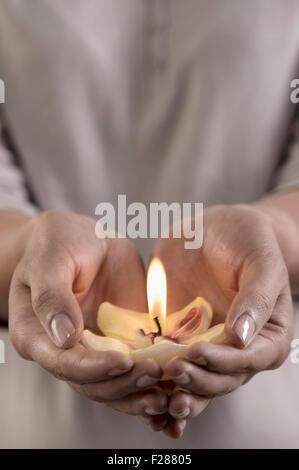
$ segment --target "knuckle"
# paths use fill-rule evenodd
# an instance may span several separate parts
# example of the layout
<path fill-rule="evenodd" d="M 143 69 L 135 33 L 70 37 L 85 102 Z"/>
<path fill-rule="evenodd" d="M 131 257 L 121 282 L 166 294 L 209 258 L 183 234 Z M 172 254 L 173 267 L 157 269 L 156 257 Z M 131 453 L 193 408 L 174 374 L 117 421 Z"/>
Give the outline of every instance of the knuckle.
<path fill-rule="evenodd" d="M 206 397 L 213 397 L 225 395 L 230 393 L 235 390 L 236 387 L 234 379 L 232 377 L 230 380 L 226 380 L 221 383 L 217 377 L 216 379 L 212 379 L 203 382 L 199 385 L 197 393 L 198 395 L 202 395 Z"/>
<path fill-rule="evenodd" d="M 268 367 L 269 370 L 273 370 L 279 368 L 283 363 L 285 359 L 281 358 L 283 357 L 279 355 L 279 356 L 276 357 Z"/>
<path fill-rule="evenodd" d="M 241 373 L 245 373 L 245 374 L 249 373 L 254 370 L 255 366 L 254 361 L 254 357 L 245 349 L 246 350 L 241 350 L 238 359 L 238 365 L 235 370 L 236 372 Z"/>
<path fill-rule="evenodd" d="M 248 254 L 248 261 L 252 263 L 260 263 L 262 267 L 267 267 L 272 265 L 272 263 L 276 263 L 277 259 L 278 259 L 277 254 L 277 248 L 276 244 L 274 244 L 272 239 L 267 236 L 263 233 L 262 236 Z"/>
<path fill-rule="evenodd" d="M 248 374 L 252 372 L 256 372 L 260 369 L 257 366 L 257 362 L 255 356 L 249 356 L 248 358 L 241 369 L 242 372 L 246 374 Z"/>
<path fill-rule="evenodd" d="M 47 310 L 53 306 L 53 298 L 54 298 L 52 289 L 48 287 L 45 287 L 40 290 L 35 296 L 32 296 L 32 304 L 34 311 L 42 311 Z"/>
<path fill-rule="evenodd" d="M 289 272 L 284 262 L 282 263 L 280 263 L 280 265 L 278 268 L 278 275 L 282 285 L 289 285 Z"/>
<path fill-rule="evenodd" d="M 290 352 L 291 348 L 292 336 L 288 335 L 287 334 L 284 342 L 283 342 L 281 355 L 284 362 L 286 360 Z"/>
<path fill-rule="evenodd" d="M 102 403 L 106 401 L 110 401 L 112 397 L 109 397 L 109 400 L 104 397 L 101 392 L 101 389 L 97 386 L 89 384 L 84 384 L 80 385 L 80 393 L 90 400 L 93 401 Z"/>
<path fill-rule="evenodd" d="M 241 385 L 245 385 L 253 378 L 255 374 L 251 372 L 251 373 L 244 374 Z"/>
<path fill-rule="evenodd" d="M 135 386 L 133 387 L 128 384 L 125 380 L 121 380 L 113 391 L 112 395 L 113 395 L 115 399 L 125 396 L 135 391 Z"/>
<path fill-rule="evenodd" d="M 270 367 L 270 369 L 276 369 L 278 368 L 284 363 L 288 356 L 291 348 L 291 343 L 292 342 L 287 339 L 284 340 L 279 342 L 279 343 L 276 347 L 276 356 Z"/>
<path fill-rule="evenodd" d="M 248 266 L 252 265 L 256 265 L 259 269 L 260 275 L 264 277 L 268 285 L 273 283 L 284 287 L 289 284 L 289 273 L 282 255 L 276 241 L 271 239 L 267 239 L 260 242 L 251 252 L 248 256 L 247 263 L 248 261 Z"/>
<path fill-rule="evenodd" d="M 270 267 L 271 270 L 274 275 L 274 282 L 281 288 L 279 289 L 284 289 L 288 286 L 290 281 L 289 278 L 289 272 L 285 263 L 281 255 L 277 256 L 277 254 L 274 260 L 273 258 L 272 264 Z"/>
<path fill-rule="evenodd" d="M 278 254 L 276 247 L 267 245 L 263 247 L 262 246 L 261 255 L 261 259 L 266 268 L 271 269 L 271 271 L 281 269 L 282 265 L 281 257 Z"/>
<path fill-rule="evenodd" d="M 224 384 L 222 388 L 217 395 L 224 395 L 229 394 L 238 388 L 241 384 L 242 383 L 237 382 L 236 378 L 235 378 L 230 381 Z"/>
<path fill-rule="evenodd" d="M 172 410 L 175 414 L 179 415 L 183 414 L 187 407 L 190 405 L 189 400 L 186 396 L 184 393 L 184 395 L 182 394 L 175 402 L 173 405 Z"/>
<path fill-rule="evenodd" d="M 203 356 L 204 356 L 205 351 L 205 347 L 206 345 L 199 341 L 193 344 L 188 348 L 187 353 L 189 352 L 191 355 L 193 361 L 196 362 Z M 206 361 L 207 359 L 207 354 L 205 357 Z"/>
<path fill-rule="evenodd" d="M 89 359 L 88 350 L 83 349 L 85 350 L 81 350 L 79 354 L 73 359 L 73 362 L 74 368 L 77 374 L 80 372 L 86 377 L 88 375 L 89 369 L 88 364 L 89 366 Z M 103 372 L 103 357 L 99 356 L 97 363 L 98 367 L 98 370 L 102 370 L 100 371 Z"/>
<path fill-rule="evenodd" d="M 31 360 L 31 359 L 29 351 L 28 340 L 22 329 L 15 326 L 16 327 L 10 328 L 10 338 L 13 345 L 18 354 L 24 359 L 27 360 Z"/>
<path fill-rule="evenodd" d="M 64 351 L 59 351 L 58 355 L 56 359 L 52 373 L 57 379 L 65 381 L 68 380 L 63 370 L 64 370 L 64 359 L 65 355 Z"/>
<path fill-rule="evenodd" d="M 247 260 L 247 267 L 255 267 L 259 272 L 260 279 L 264 278 L 267 284 L 275 282 L 276 283 L 281 283 L 282 278 L 285 282 L 288 277 L 288 273 L 280 251 L 277 245 L 277 242 L 268 239 L 260 242 L 254 247 L 248 255 Z"/>
<path fill-rule="evenodd" d="M 264 291 L 259 290 L 253 294 L 253 298 L 255 307 L 258 313 L 264 315 L 269 315 L 272 309 L 273 303 L 272 297 L 271 294 Z"/>
<path fill-rule="evenodd" d="M 250 374 L 251 373 L 257 373 L 261 371 L 266 370 L 269 368 L 269 359 L 267 355 L 261 354 L 250 354 L 248 360 L 248 365 L 247 369 L 244 370 L 244 373 Z"/>
<path fill-rule="evenodd" d="M 197 384 L 195 393 L 198 395 L 202 395 L 208 397 L 217 395 L 217 388 L 213 382 L 214 381 L 210 381 L 208 384 L 206 381 L 201 381 L 201 382 Z"/>

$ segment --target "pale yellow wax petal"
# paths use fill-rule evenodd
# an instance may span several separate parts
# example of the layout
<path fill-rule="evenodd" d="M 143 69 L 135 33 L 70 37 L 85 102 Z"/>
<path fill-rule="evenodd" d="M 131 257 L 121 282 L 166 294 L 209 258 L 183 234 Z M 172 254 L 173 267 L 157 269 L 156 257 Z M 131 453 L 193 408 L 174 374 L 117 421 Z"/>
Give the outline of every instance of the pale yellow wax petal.
<path fill-rule="evenodd" d="M 83 344 L 86 348 L 91 349 L 102 352 L 107 351 L 117 351 L 121 352 L 125 354 L 130 354 L 131 348 L 120 340 L 103 336 L 97 335 L 88 330 L 84 330 L 82 336 L 81 340 Z"/>
<path fill-rule="evenodd" d="M 152 341 L 150 336 L 148 335 L 146 336 L 139 331 L 137 331 L 134 344 L 133 345 L 134 349 L 143 349 L 152 345 Z"/>
<path fill-rule="evenodd" d="M 185 353 L 187 346 L 184 344 L 178 344 L 168 340 L 164 340 L 150 346 L 146 348 L 137 350 L 131 350 L 130 357 L 135 361 L 146 359 L 153 359 L 159 364 L 162 369 L 164 369 L 167 363 L 174 357 L 186 357 Z"/>
<path fill-rule="evenodd" d="M 224 330 L 224 324 L 218 324 L 210 329 L 206 332 L 193 338 L 186 344 L 179 344 L 168 340 L 162 337 L 155 338 L 155 344 L 139 349 L 133 349 L 121 340 L 97 335 L 88 330 L 83 330 L 82 342 L 86 348 L 104 352 L 105 351 L 118 351 L 128 355 L 136 362 L 140 360 L 149 359 L 155 360 L 161 367 L 164 370 L 167 363 L 174 357 L 186 357 L 186 350 L 189 345 L 199 341 L 202 341 L 214 343 L 225 343 L 227 340 Z M 162 378 L 162 380 L 167 380 L 166 373 Z"/>
<path fill-rule="evenodd" d="M 143 330 L 145 334 L 155 331 L 157 331 L 157 326 L 151 319 L 148 313 L 140 313 L 135 311 L 122 308 L 114 305 L 109 302 L 103 302 L 100 306 L 98 311 L 97 322 L 99 328 L 103 333 L 106 336 L 119 339 L 131 345 L 135 345 L 136 335 L 139 330 Z"/>
<path fill-rule="evenodd" d="M 107 302 L 103 302 L 100 306 L 98 311 L 97 322 L 99 328 L 105 336 L 118 339 L 124 342 L 135 349 L 147 346 L 148 341 L 144 341 L 138 334 L 141 330 L 146 334 L 158 331 L 157 325 L 148 313 L 142 313 L 122 308 Z M 168 316 L 166 324 L 162 326 L 162 335 L 171 337 L 175 333 L 176 327 L 184 318 L 192 308 L 202 307 L 204 312 L 203 319 L 198 328 L 193 334 L 180 337 L 182 342 L 207 330 L 211 322 L 212 316 L 212 310 L 210 304 L 201 297 L 197 297 L 185 307 L 179 311 L 173 313 Z"/>
<path fill-rule="evenodd" d="M 176 330 L 176 326 L 179 322 L 183 320 L 186 315 L 194 308 L 198 307 L 202 307 L 204 312 L 203 320 L 200 324 L 199 328 L 197 330 L 192 336 L 202 333 L 208 329 L 212 320 L 213 313 L 211 306 L 204 298 L 200 297 L 196 297 L 195 299 L 182 309 L 176 312 L 169 314 L 167 317 L 166 325 L 162 329 L 163 335 L 167 336 L 171 336 Z"/>
<path fill-rule="evenodd" d="M 185 344 L 190 345 L 200 341 L 209 342 L 215 344 L 226 343 L 227 341 L 227 337 L 225 333 L 224 324 L 225 323 L 221 323 L 214 326 L 209 329 L 204 333 L 197 336 L 191 338 L 187 341 L 185 341 Z"/>
<path fill-rule="evenodd" d="M 120 340 L 97 335 L 88 330 L 83 330 L 82 343 L 86 348 L 102 352 L 107 351 L 118 351 L 128 355 L 136 362 L 145 359 L 150 359 L 154 360 L 164 369 L 167 364 L 174 356 L 185 357 L 186 345 L 177 344 L 167 340 L 159 340 L 157 343 L 142 349 L 133 350 L 127 345 Z M 164 375 L 163 380 L 167 377 Z"/>

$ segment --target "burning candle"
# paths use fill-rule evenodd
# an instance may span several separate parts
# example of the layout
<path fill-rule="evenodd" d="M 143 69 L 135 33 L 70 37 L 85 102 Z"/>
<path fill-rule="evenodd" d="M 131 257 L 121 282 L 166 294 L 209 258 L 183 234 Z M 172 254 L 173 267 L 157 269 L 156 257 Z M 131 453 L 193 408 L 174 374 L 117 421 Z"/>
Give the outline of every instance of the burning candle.
<path fill-rule="evenodd" d="M 209 329 L 212 319 L 212 309 L 209 303 L 201 297 L 197 297 L 183 309 L 168 315 L 166 314 L 167 294 L 167 283 L 165 270 L 159 258 L 154 258 L 151 262 L 148 270 L 147 283 L 147 293 L 149 309 L 149 313 L 141 313 L 119 307 L 105 301 L 101 304 L 98 311 L 97 323 L 104 336 L 97 335 L 88 330 L 84 330 L 82 340 L 85 347 L 100 351 L 119 351 L 130 356 L 135 361 L 150 358 L 154 360 L 164 369 L 167 363 L 174 357 L 186 357 L 186 350 L 189 345 L 199 341 L 203 341 L 215 343 L 224 343 L 226 339 L 223 322 Z"/>

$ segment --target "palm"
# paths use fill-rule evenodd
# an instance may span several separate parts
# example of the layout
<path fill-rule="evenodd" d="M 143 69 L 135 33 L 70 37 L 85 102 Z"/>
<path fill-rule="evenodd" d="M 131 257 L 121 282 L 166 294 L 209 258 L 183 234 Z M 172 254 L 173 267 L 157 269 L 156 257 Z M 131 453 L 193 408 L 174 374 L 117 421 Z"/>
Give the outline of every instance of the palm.
<path fill-rule="evenodd" d="M 155 254 L 160 257 L 165 267 L 167 275 L 167 307 L 168 313 L 178 310 L 182 308 L 197 296 L 202 296 L 212 305 L 214 313 L 213 322 L 218 323 L 224 321 L 228 309 L 237 291 L 236 282 L 237 268 L 227 269 L 227 256 L 207 257 L 203 250 L 198 250 L 194 251 L 184 249 L 182 240 L 176 240 L 173 239 L 161 242 L 157 245 Z"/>
<path fill-rule="evenodd" d="M 110 247 L 103 262 L 99 262 L 95 256 L 83 255 L 81 279 L 78 283 L 74 282 L 74 292 L 80 305 L 83 314 L 85 327 L 96 331 L 96 313 L 101 302 L 105 301 L 109 301 L 119 306 L 136 310 L 141 312 L 147 309 L 145 274 L 144 266 L 138 253 L 133 246 L 126 241 L 122 240 L 109 240 Z"/>
<path fill-rule="evenodd" d="M 211 303 L 214 313 L 213 323 L 223 322 L 229 308 L 238 291 L 239 280 L 244 263 L 258 246 L 262 245 L 266 234 L 263 227 L 260 227 L 259 238 L 253 229 L 254 225 L 249 216 L 245 219 L 240 217 L 238 213 L 232 215 L 228 209 L 224 211 L 223 208 L 215 206 L 205 210 L 204 217 L 204 241 L 202 247 L 196 250 L 188 250 L 184 248 L 184 239 L 160 239 L 155 247 L 155 255 L 160 257 L 166 268 L 168 288 L 168 313 L 181 308 L 198 295 L 202 296 Z"/>

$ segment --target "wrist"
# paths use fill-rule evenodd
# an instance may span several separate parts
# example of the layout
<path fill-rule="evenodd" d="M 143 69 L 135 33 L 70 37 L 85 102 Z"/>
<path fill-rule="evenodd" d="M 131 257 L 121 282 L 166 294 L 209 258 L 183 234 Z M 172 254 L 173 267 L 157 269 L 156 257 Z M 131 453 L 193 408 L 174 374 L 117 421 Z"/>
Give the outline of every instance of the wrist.
<path fill-rule="evenodd" d="M 7 321 L 8 311 L 8 295 L 10 282 L 14 271 L 16 267 L 23 255 L 25 250 L 26 244 L 32 232 L 34 221 L 33 222 L 34 217 L 30 217 L 20 213 L 14 212 L 6 212 L 0 212 L 0 262 L 1 266 L 0 275 L 0 320 Z"/>

